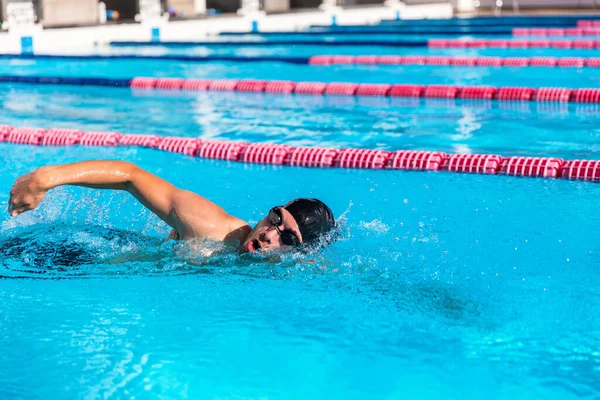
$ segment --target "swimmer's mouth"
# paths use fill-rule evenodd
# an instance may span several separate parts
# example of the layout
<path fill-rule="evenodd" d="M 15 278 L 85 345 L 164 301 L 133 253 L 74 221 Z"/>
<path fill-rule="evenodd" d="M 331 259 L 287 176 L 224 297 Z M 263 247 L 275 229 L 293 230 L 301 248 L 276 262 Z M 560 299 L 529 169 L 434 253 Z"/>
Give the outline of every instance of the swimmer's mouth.
<path fill-rule="evenodd" d="M 257 252 L 261 250 L 261 246 L 259 241 L 257 239 L 253 239 L 248 242 L 247 249 L 248 251 L 253 253 Z"/>

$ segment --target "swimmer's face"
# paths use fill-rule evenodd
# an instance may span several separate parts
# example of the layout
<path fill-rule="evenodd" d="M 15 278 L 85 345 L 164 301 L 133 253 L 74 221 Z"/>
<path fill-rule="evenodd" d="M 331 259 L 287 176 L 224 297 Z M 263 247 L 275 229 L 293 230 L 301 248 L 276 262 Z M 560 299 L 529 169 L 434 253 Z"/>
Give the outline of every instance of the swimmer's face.
<path fill-rule="evenodd" d="M 302 243 L 302 237 L 298 225 L 293 217 L 288 211 L 281 207 L 276 207 L 270 211 L 268 215 L 259 222 L 252 230 L 241 247 L 240 253 L 255 252 L 264 252 L 276 250 L 282 250 L 284 251 L 293 249 L 293 243 Z"/>

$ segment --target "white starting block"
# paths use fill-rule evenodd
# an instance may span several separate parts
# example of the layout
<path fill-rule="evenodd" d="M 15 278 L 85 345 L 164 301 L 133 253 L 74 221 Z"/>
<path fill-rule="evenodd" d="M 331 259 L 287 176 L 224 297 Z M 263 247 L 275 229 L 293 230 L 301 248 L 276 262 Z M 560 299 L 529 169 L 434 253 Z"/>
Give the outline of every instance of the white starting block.
<path fill-rule="evenodd" d="M 319 5 L 319 9 L 323 11 L 330 17 L 331 25 L 335 27 L 338 23 L 338 18 L 339 14 L 343 11 L 343 8 L 339 6 L 337 0 L 323 0 L 321 4 Z"/>
<path fill-rule="evenodd" d="M 237 10 L 237 14 L 244 17 L 250 21 L 251 25 L 251 32 L 255 33 L 259 31 L 259 21 L 265 18 L 266 14 L 261 8 L 260 4 L 260 0 L 242 0 L 241 4 L 241 8 Z"/>
<path fill-rule="evenodd" d="M 11 39 L 20 44 L 14 47 L 20 47 L 21 54 L 34 54 L 34 36 L 42 30 L 42 26 L 36 23 L 36 16 L 34 7 L 32 1 L 18 2 L 9 1 L 6 7 L 7 20 L 4 24 L 4 28 L 8 28 Z"/>
<path fill-rule="evenodd" d="M 401 20 L 402 16 L 405 12 L 406 8 L 406 4 L 398 0 L 385 0 L 384 2 L 384 6 L 391 8 L 394 12 L 396 21 L 397 20 Z"/>
<path fill-rule="evenodd" d="M 161 35 L 161 29 L 168 23 L 169 19 L 168 13 L 163 14 L 160 0 L 139 0 L 139 8 L 140 12 L 135 19 L 140 21 L 142 25 L 149 28 L 151 33 L 151 42 L 159 42 Z"/>

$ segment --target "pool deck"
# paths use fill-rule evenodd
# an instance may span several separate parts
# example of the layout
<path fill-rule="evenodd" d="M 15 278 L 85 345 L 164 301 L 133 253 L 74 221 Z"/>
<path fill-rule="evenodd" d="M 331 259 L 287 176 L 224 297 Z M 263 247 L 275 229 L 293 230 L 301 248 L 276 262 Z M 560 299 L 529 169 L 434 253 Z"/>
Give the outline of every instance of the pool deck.
<path fill-rule="evenodd" d="M 33 36 L 34 51 L 41 53 L 81 54 L 88 53 L 96 46 L 105 46 L 112 40 L 145 41 L 151 40 L 151 26 L 147 24 L 131 23 L 41 30 L 41 28 L 33 29 L 33 34 L 25 32 L 0 33 L 0 53 L 21 53 L 20 37 L 28 34 Z M 339 25 L 363 24 L 375 24 L 384 19 L 396 18 L 397 8 L 383 6 L 371 7 L 356 7 L 335 11 L 310 10 L 264 16 L 258 19 L 260 31 L 286 31 L 303 29 L 315 24 L 330 25 L 334 14 Z M 253 18 L 231 14 L 207 18 L 181 21 L 161 22 L 161 40 L 170 41 L 197 41 L 206 39 L 224 31 L 245 33 L 251 30 Z M 401 6 L 402 19 L 443 18 L 449 18 L 453 16 L 451 4 L 431 4 L 427 5 Z"/>

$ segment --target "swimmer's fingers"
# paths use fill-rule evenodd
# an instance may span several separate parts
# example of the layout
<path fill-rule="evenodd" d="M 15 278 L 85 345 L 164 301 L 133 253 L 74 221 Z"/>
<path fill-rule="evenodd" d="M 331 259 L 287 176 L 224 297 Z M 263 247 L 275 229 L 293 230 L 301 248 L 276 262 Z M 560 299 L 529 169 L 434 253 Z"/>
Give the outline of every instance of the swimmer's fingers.
<path fill-rule="evenodd" d="M 17 195 L 16 197 L 11 194 L 8 206 L 8 210 L 9 214 L 13 217 L 31 209 L 35 208 L 32 200 L 26 196 L 25 197 Z"/>
<path fill-rule="evenodd" d="M 22 213 L 33 209 L 34 208 L 29 205 L 25 205 L 18 207 L 14 207 L 10 213 L 12 217 L 14 217 Z"/>

